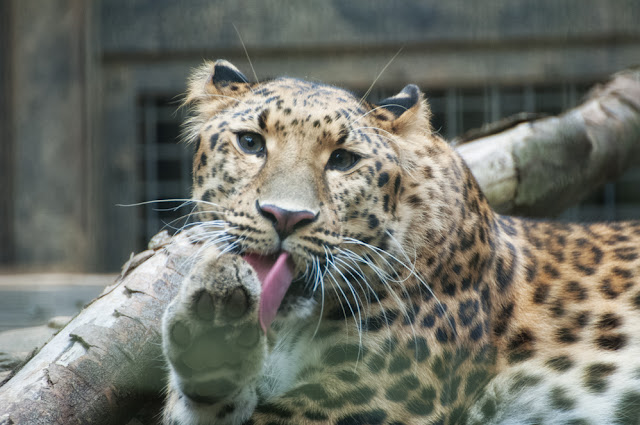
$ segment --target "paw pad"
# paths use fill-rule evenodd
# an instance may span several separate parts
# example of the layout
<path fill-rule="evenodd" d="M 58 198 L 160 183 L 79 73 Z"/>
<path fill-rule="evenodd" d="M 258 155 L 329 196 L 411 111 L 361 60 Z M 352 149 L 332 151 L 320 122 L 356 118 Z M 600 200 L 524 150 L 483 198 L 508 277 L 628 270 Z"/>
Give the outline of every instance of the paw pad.
<path fill-rule="evenodd" d="M 178 321 L 173 326 L 171 330 L 171 338 L 173 342 L 177 345 L 181 347 L 185 347 L 189 345 L 191 341 L 191 333 L 188 327 L 182 322 Z"/>
<path fill-rule="evenodd" d="M 261 329 L 257 326 L 249 326 L 241 331 L 236 342 L 239 347 L 246 349 L 250 349 L 256 346 L 260 340 L 261 334 Z"/>
<path fill-rule="evenodd" d="M 244 289 L 240 287 L 236 287 L 232 292 L 225 302 L 225 315 L 230 319 L 238 319 L 242 317 L 247 312 L 249 305 L 248 297 Z"/>
<path fill-rule="evenodd" d="M 211 296 L 208 292 L 203 290 L 197 295 L 195 303 L 195 309 L 197 317 L 204 321 L 212 321 L 215 317 L 215 311 L 214 304 L 213 300 Z"/>

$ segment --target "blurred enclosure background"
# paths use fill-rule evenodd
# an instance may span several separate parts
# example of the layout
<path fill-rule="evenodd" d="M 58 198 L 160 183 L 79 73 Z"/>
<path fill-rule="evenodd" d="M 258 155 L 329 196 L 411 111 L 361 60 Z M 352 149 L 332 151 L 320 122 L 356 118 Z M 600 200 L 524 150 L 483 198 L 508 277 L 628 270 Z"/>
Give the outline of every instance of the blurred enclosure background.
<path fill-rule="evenodd" d="M 348 0 L 301 1 L 273 0 L 0 0 L 0 271 L 62 271 L 113 272 L 163 226 L 180 226 L 173 220 L 190 210 L 171 211 L 179 202 L 133 207 L 116 206 L 160 199 L 189 198 L 190 181 L 190 147 L 177 143 L 184 112 L 176 109 L 190 69 L 206 59 L 227 58 L 249 75 L 253 75 L 234 26 L 239 30 L 259 79 L 284 75 L 326 81 L 363 94 L 393 56 L 403 49 L 381 76 L 368 99 L 375 100 L 395 93 L 408 83 L 417 83 L 426 93 L 434 113 L 434 127 L 449 140 L 471 128 L 522 111 L 555 114 L 578 103 L 589 87 L 615 72 L 640 63 L 640 3 L 636 0 L 428 0 L 418 1 Z M 567 219 L 589 220 L 640 217 L 640 170 L 630 170 L 622 180 L 597 189 L 587 201 L 562 216 Z"/>

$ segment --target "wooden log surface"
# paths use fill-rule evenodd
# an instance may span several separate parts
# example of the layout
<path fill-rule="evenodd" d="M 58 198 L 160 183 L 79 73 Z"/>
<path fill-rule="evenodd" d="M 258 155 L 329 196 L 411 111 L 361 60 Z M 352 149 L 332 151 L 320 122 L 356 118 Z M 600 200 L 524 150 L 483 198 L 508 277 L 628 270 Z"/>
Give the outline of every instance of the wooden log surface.
<path fill-rule="evenodd" d="M 168 245 L 144 252 L 133 258 L 117 282 L 110 286 L 56 335 L 20 370 L 0 388 L 0 425 L 25 424 L 33 425 L 44 424 L 77 425 L 84 424 L 123 424 L 149 399 L 157 398 L 164 384 L 163 362 L 160 349 L 161 337 L 159 324 L 166 306 L 176 293 L 191 263 L 187 260 L 196 251 L 185 236 L 180 236 Z"/>
<path fill-rule="evenodd" d="M 473 140 L 456 148 L 468 164 L 494 209 L 501 213 L 531 216 L 552 216 L 575 204 L 605 182 L 613 181 L 632 165 L 640 165 L 640 68 L 617 73 L 607 84 L 593 90 L 587 100 L 580 105 L 558 116 L 548 117 L 518 124 L 513 128 Z"/>

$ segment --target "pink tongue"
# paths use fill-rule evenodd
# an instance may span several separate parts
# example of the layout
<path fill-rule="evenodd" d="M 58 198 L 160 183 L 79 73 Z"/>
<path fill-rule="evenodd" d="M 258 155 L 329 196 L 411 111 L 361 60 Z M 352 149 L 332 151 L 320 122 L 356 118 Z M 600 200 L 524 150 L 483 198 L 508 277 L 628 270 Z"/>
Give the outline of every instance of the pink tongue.
<path fill-rule="evenodd" d="M 257 273 L 262 285 L 262 291 L 260 299 L 259 318 L 262 329 L 266 333 L 277 313 L 279 307 L 292 281 L 293 275 L 293 267 L 289 253 L 283 251 L 277 257 L 273 256 L 262 256 L 254 254 L 249 254 L 243 257 L 254 269 Z"/>

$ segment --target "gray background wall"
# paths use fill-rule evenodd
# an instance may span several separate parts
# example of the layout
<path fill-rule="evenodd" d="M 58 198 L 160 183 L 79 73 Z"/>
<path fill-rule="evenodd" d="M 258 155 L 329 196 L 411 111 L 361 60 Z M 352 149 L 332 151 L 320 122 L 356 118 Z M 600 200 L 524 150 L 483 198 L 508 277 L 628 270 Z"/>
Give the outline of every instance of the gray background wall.
<path fill-rule="evenodd" d="M 8 2 L 0 1 L 0 201 L 0 237 L 0 264 L 6 264 L 13 260 L 12 249 L 14 245 L 13 238 L 13 218 L 11 201 L 13 197 L 13 161 L 11 127 L 11 101 L 8 96 L 10 87 L 8 67 L 10 52 L 9 36 L 11 31 L 8 6 Z"/>
<path fill-rule="evenodd" d="M 159 0 L 0 0 L 0 179 L 0 269 L 113 271 L 135 250 L 140 249 L 141 210 L 115 206 L 140 201 L 148 180 L 142 179 L 148 159 L 140 139 L 150 138 L 146 118 L 158 110 L 143 106 L 154 99 L 170 100 L 184 90 L 187 73 L 205 58 L 227 58 L 251 75 L 234 23 L 243 38 L 259 78 L 283 74 L 326 81 L 364 91 L 401 47 L 402 51 L 376 84 L 382 90 L 398 89 L 408 82 L 418 83 L 427 93 L 456 89 L 555 83 L 588 84 L 640 61 L 640 2 L 633 0 L 503 0 L 393 1 L 372 0 L 297 2 L 278 0 L 199 0 L 181 1 Z"/>

